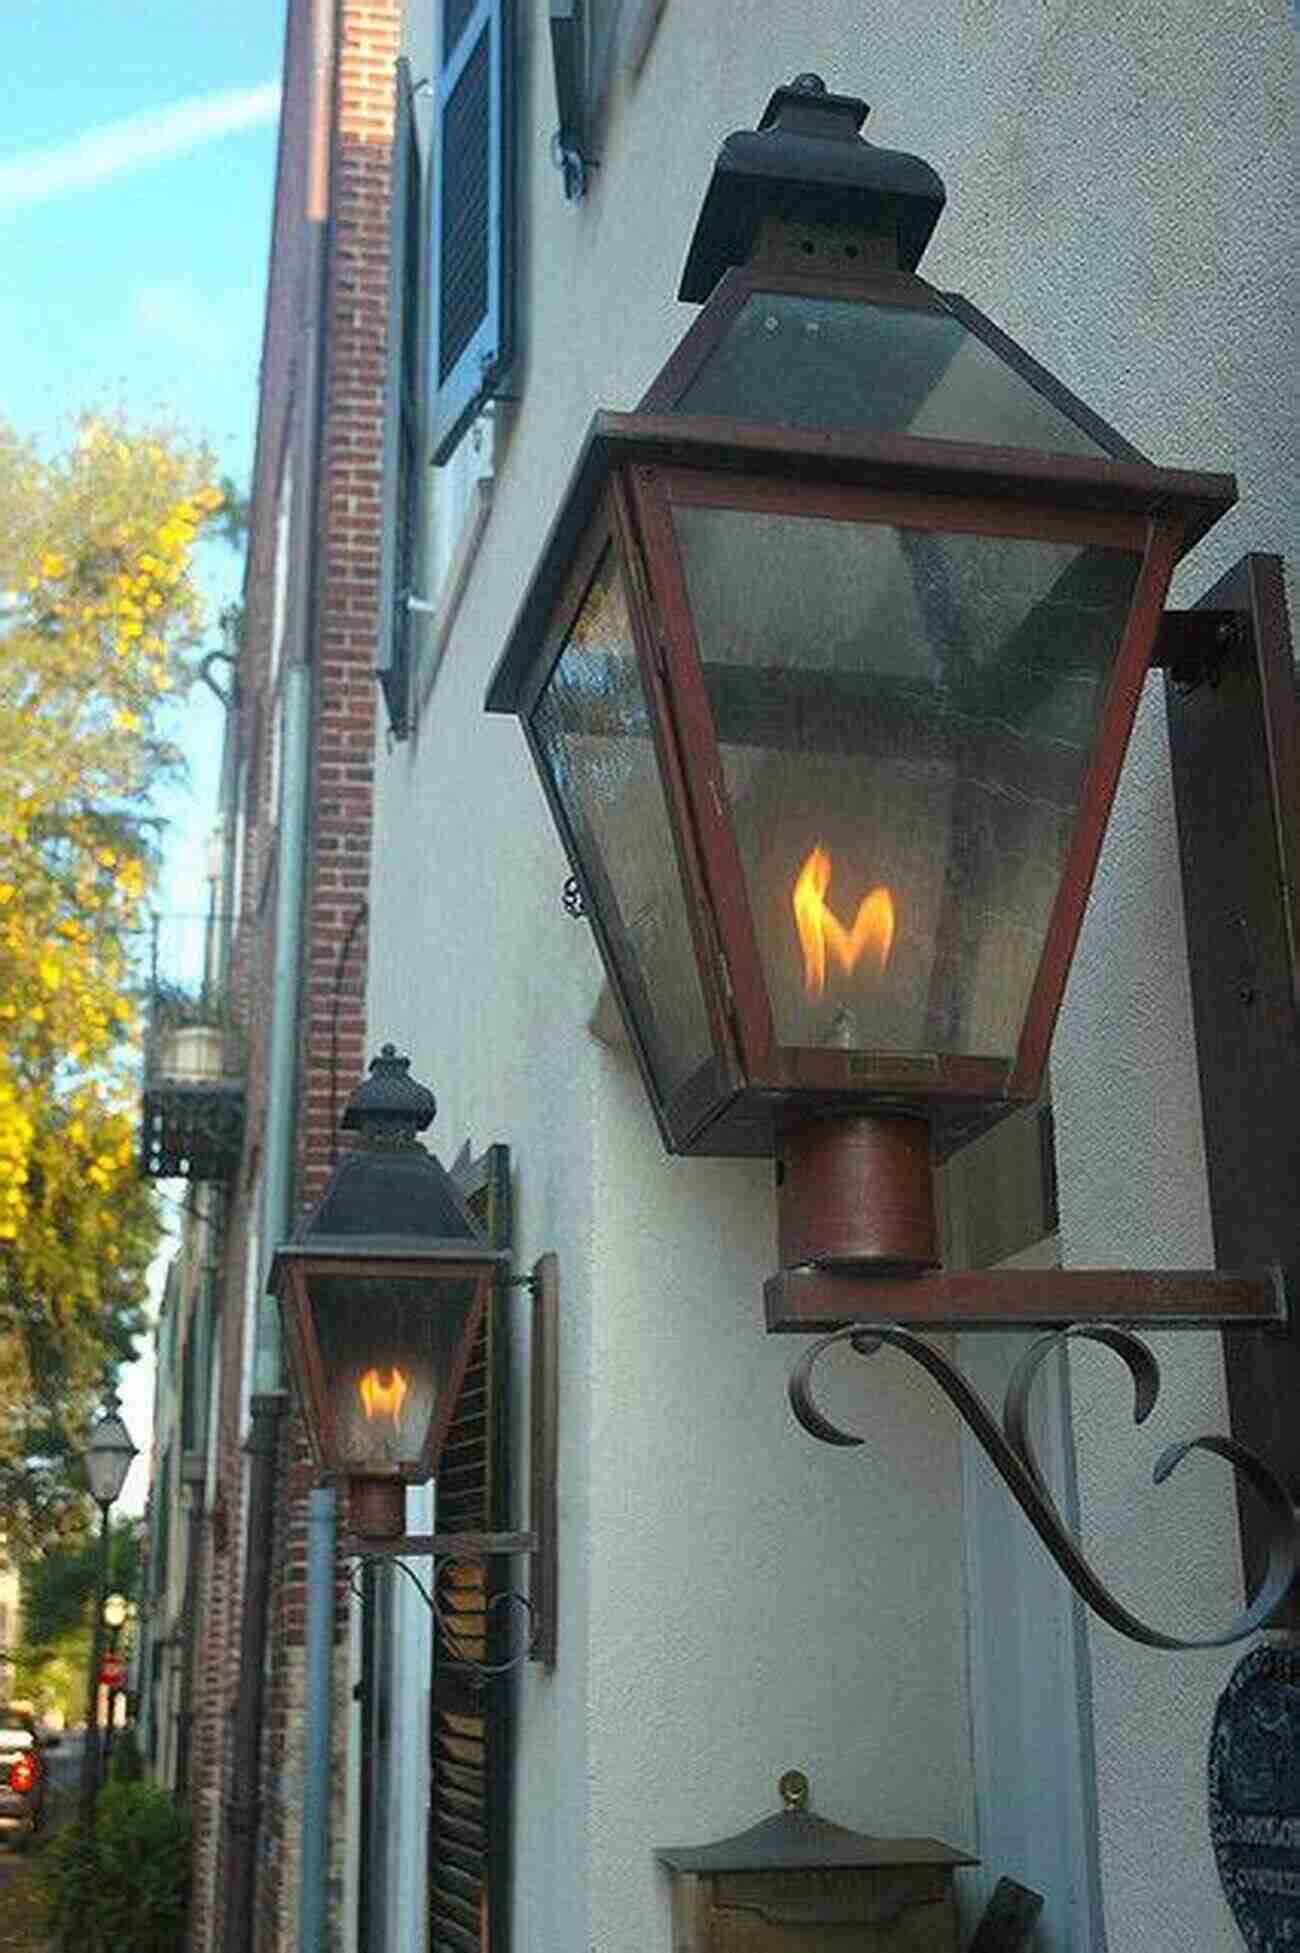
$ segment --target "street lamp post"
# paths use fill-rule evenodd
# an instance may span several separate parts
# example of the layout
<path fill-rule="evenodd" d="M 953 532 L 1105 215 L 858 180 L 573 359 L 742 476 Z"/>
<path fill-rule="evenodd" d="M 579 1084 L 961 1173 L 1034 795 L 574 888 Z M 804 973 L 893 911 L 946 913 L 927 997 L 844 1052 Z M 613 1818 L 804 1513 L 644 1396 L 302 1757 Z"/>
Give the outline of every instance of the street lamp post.
<path fill-rule="evenodd" d="M 101 1611 L 103 1623 L 109 1631 L 109 1654 L 117 1657 L 122 1629 L 128 1618 L 129 1604 L 125 1596 L 114 1591 L 105 1598 Z M 108 1694 L 103 1757 L 104 1775 L 110 1769 L 117 1698 L 121 1691 L 115 1679 L 107 1683 Z"/>
<path fill-rule="evenodd" d="M 90 1666 L 88 1675 L 85 1746 L 83 1753 L 80 1789 L 80 1820 L 84 1830 L 93 1830 L 99 1775 L 98 1720 L 99 1673 L 102 1661 L 109 1572 L 109 1512 L 121 1492 L 136 1449 L 120 1415 L 120 1404 L 115 1392 L 110 1389 L 87 1447 L 85 1466 L 90 1494 L 100 1510 L 101 1519 Z"/>

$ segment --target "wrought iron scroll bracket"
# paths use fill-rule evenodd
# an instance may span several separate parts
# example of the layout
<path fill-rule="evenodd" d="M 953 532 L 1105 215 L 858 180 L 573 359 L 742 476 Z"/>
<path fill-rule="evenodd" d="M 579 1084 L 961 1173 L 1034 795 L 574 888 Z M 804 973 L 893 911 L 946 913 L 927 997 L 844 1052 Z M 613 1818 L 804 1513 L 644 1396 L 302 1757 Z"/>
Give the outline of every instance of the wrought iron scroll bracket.
<path fill-rule="evenodd" d="M 437 1627 L 454 1669 L 464 1670 L 477 1687 L 514 1670 L 534 1656 L 544 1626 L 530 1597 L 512 1588 L 491 1596 L 486 1604 L 489 1617 L 507 1605 L 521 1608 L 529 1618 L 529 1634 L 525 1644 L 500 1662 L 482 1663 L 465 1651 L 458 1636 L 457 1622 L 445 1612 L 437 1596 L 437 1568 L 462 1562 L 470 1556 L 476 1560 L 509 1548 L 486 1548 L 473 1556 L 444 1553 L 436 1560 L 434 1577 L 427 1586 L 409 1563 L 409 1554 L 399 1554 L 393 1545 L 379 1551 L 368 1548 L 356 1551 L 349 1573 L 349 1589 L 360 1600 L 364 1592 L 360 1577 L 366 1564 L 394 1564 L 419 1593 Z M 417 1542 L 413 1539 L 395 1543 L 409 1548 Z"/>
<path fill-rule="evenodd" d="M 1032 1386 L 1046 1359 L 1070 1339 L 1096 1342 L 1112 1350 L 1127 1365 L 1134 1387 L 1134 1422 L 1143 1423 L 1157 1402 L 1160 1380 L 1158 1363 L 1146 1343 L 1127 1330 L 1104 1324 L 1074 1325 L 1041 1337 L 1032 1344 L 1014 1370 L 1007 1389 L 1001 1426 L 975 1389 L 948 1358 L 917 1334 L 895 1323 L 854 1323 L 811 1344 L 793 1371 L 788 1391 L 796 1419 L 813 1437 L 828 1444 L 853 1448 L 866 1440 L 832 1421 L 816 1403 L 812 1388 L 813 1371 L 823 1354 L 844 1342 L 866 1358 L 888 1343 L 928 1372 L 955 1407 L 1075 1591 L 1098 1616 L 1125 1637 L 1148 1647 L 1176 1651 L 1232 1645 L 1264 1627 L 1286 1598 L 1300 1566 L 1300 1517 L 1283 1483 L 1257 1455 L 1230 1438 L 1210 1434 L 1168 1445 L 1155 1461 L 1154 1479 L 1162 1484 L 1191 1451 L 1210 1452 L 1228 1461 L 1259 1497 L 1266 1520 L 1267 1568 L 1254 1599 L 1218 1634 L 1182 1638 L 1148 1625 L 1113 1596 L 1081 1551 L 1059 1514 L 1038 1461 L 1028 1425 Z"/>
<path fill-rule="evenodd" d="M 530 1633 L 525 1647 L 502 1663 L 485 1664 L 457 1656 L 457 1662 L 477 1681 L 486 1681 L 530 1659 L 553 1667 L 557 1654 L 558 1430 L 558 1257 L 549 1253 L 541 1257 L 528 1277 L 508 1278 L 506 1285 L 528 1287 L 532 1301 L 532 1330 L 530 1399 L 529 1528 L 520 1531 L 405 1534 L 382 1540 L 347 1533 L 340 1538 L 339 1552 L 358 1566 L 364 1563 L 394 1560 L 423 1595 L 448 1646 L 456 1646 L 456 1627 L 444 1618 L 434 1591 L 426 1587 L 406 1561 L 426 1558 L 436 1565 L 528 1556 L 529 1593 L 506 1589 L 488 1600 L 489 1613 L 505 1604 L 520 1607 L 529 1615 Z"/>

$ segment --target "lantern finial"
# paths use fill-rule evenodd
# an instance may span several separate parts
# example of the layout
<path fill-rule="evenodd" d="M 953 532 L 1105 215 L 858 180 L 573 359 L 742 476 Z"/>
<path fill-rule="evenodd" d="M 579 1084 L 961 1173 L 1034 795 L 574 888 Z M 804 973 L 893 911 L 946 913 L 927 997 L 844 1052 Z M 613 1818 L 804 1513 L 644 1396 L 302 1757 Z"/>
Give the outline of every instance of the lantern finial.
<path fill-rule="evenodd" d="M 410 1062 L 390 1041 L 370 1063 L 368 1077 L 353 1091 L 341 1121 L 342 1128 L 358 1132 L 366 1142 L 384 1144 L 414 1142 L 416 1134 L 429 1126 L 436 1115 L 436 1098 L 427 1087 L 410 1077 Z"/>

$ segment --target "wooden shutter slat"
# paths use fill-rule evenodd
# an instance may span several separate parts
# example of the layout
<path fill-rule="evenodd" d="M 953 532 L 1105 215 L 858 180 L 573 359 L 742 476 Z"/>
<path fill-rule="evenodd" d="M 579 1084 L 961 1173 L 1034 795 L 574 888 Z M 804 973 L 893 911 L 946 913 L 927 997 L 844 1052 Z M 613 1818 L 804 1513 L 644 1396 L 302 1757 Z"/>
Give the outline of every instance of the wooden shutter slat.
<path fill-rule="evenodd" d="M 432 1699 L 429 1835 L 431 1949 L 473 1946 L 474 1953 L 506 1953 L 508 1911 L 504 1894 L 508 1863 L 510 1692 L 508 1684 L 480 1681 L 458 1656 L 492 1664 L 504 1658 L 512 1608 L 491 1609 L 492 1598 L 510 1582 L 510 1562 L 448 1562 L 439 1567 L 437 1593 L 447 1632 L 435 1628 Z M 504 1467 L 506 1341 L 499 1318 L 506 1292 L 497 1291 L 487 1310 L 445 1446 L 436 1487 L 436 1519 L 439 1530 L 507 1530 L 510 1510 Z M 510 1247 L 508 1149 L 494 1146 L 483 1158 L 455 1171 L 463 1198 L 495 1247 Z M 473 1941 L 456 1937 L 472 1922 Z"/>

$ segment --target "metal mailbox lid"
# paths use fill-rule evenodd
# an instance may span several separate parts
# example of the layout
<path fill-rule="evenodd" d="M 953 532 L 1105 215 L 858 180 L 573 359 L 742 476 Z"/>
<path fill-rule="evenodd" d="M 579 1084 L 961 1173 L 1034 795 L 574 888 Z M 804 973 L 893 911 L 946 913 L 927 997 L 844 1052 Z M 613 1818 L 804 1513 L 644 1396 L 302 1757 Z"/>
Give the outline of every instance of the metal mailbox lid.
<path fill-rule="evenodd" d="M 807 1798 L 807 1785 L 798 1772 L 790 1772 L 780 1781 L 785 1808 L 733 1836 L 702 1845 L 656 1848 L 655 1859 L 676 1872 L 700 1875 L 739 1872 L 776 1872 L 882 1868 L 924 1865 L 954 1867 L 978 1863 L 977 1859 L 938 1840 L 923 1838 L 882 1838 L 856 1832 L 819 1817 L 798 1800 Z"/>

